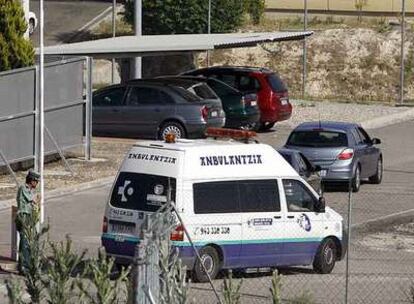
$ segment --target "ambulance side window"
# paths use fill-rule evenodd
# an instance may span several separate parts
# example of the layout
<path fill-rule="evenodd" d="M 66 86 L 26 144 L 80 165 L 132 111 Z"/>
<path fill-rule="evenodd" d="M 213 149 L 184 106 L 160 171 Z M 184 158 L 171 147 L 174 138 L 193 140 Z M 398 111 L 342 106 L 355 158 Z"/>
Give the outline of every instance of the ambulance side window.
<path fill-rule="evenodd" d="M 241 211 L 244 212 L 277 212 L 281 210 L 280 207 L 279 194 L 277 182 L 276 180 L 248 180 L 239 182 L 240 191 Z"/>
<path fill-rule="evenodd" d="M 316 199 L 303 183 L 297 180 L 292 180 L 286 179 L 282 181 L 286 198 L 287 207 L 289 212 L 307 212 L 314 211 L 314 207 L 316 202 Z"/>
<path fill-rule="evenodd" d="M 195 214 L 224 213 L 233 213 L 240 212 L 238 185 L 236 181 L 222 181 L 220 182 L 215 182 L 197 183 L 193 184 L 194 210 Z"/>

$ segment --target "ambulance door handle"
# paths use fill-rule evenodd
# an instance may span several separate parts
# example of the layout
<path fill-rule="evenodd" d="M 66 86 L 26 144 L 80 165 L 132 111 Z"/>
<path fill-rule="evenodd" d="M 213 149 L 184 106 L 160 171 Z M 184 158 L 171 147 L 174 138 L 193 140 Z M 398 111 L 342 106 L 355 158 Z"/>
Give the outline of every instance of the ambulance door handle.
<path fill-rule="evenodd" d="M 292 219 L 296 217 L 293 216 L 287 216 L 287 218 Z"/>
<path fill-rule="evenodd" d="M 274 219 L 281 219 L 283 217 L 279 216 L 274 216 Z"/>

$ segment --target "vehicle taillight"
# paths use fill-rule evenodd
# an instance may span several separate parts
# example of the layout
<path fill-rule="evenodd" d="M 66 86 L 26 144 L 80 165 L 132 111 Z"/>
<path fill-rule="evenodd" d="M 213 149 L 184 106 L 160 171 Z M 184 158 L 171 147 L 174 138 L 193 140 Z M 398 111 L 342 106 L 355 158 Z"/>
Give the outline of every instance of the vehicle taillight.
<path fill-rule="evenodd" d="M 170 239 L 172 241 L 183 241 L 184 239 L 184 227 L 183 225 L 179 225 L 171 232 Z"/>
<path fill-rule="evenodd" d="M 340 160 L 347 160 L 352 159 L 352 158 L 354 154 L 354 150 L 350 148 L 346 148 L 348 149 L 345 149 L 336 157 Z"/>
<path fill-rule="evenodd" d="M 207 106 L 203 106 L 201 109 L 201 115 L 204 120 L 207 121 L 208 115 L 208 110 Z"/>
<path fill-rule="evenodd" d="M 107 233 L 108 229 L 108 219 L 105 217 L 103 217 L 102 230 L 103 233 Z"/>

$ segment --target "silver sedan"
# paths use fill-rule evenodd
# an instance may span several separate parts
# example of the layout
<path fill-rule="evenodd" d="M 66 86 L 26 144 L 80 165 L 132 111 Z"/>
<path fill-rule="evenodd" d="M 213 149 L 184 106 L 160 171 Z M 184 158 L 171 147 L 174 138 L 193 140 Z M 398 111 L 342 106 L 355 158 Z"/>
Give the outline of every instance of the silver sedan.
<path fill-rule="evenodd" d="M 366 131 L 359 125 L 354 123 L 334 122 L 319 121 L 317 122 L 309 122 L 303 123 L 294 129 L 290 135 L 285 146 L 286 148 L 299 150 L 315 165 L 319 165 L 321 168 L 320 174 L 324 182 L 351 182 L 353 192 L 359 192 L 362 179 L 367 179 L 372 183 L 378 184 L 382 182 L 383 168 L 383 156 L 381 150 L 376 146 L 382 142 L 379 139 L 370 137 Z"/>

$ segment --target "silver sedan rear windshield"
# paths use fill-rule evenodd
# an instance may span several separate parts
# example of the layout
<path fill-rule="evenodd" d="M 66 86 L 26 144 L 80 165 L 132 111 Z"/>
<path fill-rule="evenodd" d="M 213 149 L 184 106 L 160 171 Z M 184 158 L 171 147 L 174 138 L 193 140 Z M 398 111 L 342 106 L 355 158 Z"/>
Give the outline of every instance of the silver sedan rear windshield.
<path fill-rule="evenodd" d="M 172 89 L 181 96 L 187 101 L 190 102 L 198 102 L 202 100 L 202 98 L 190 92 L 184 88 L 179 86 L 176 86 L 172 87 Z"/>
<path fill-rule="evenodd" d="M 288 140 L 287 145 L 299 146 L 306 147 L 344 147 L 348 146 L 348 142 L 346 133 L 342 132 L 331 131 L 319 130 L 313 130 L 305 131 L 294 131 L 290 136 Z"/>

